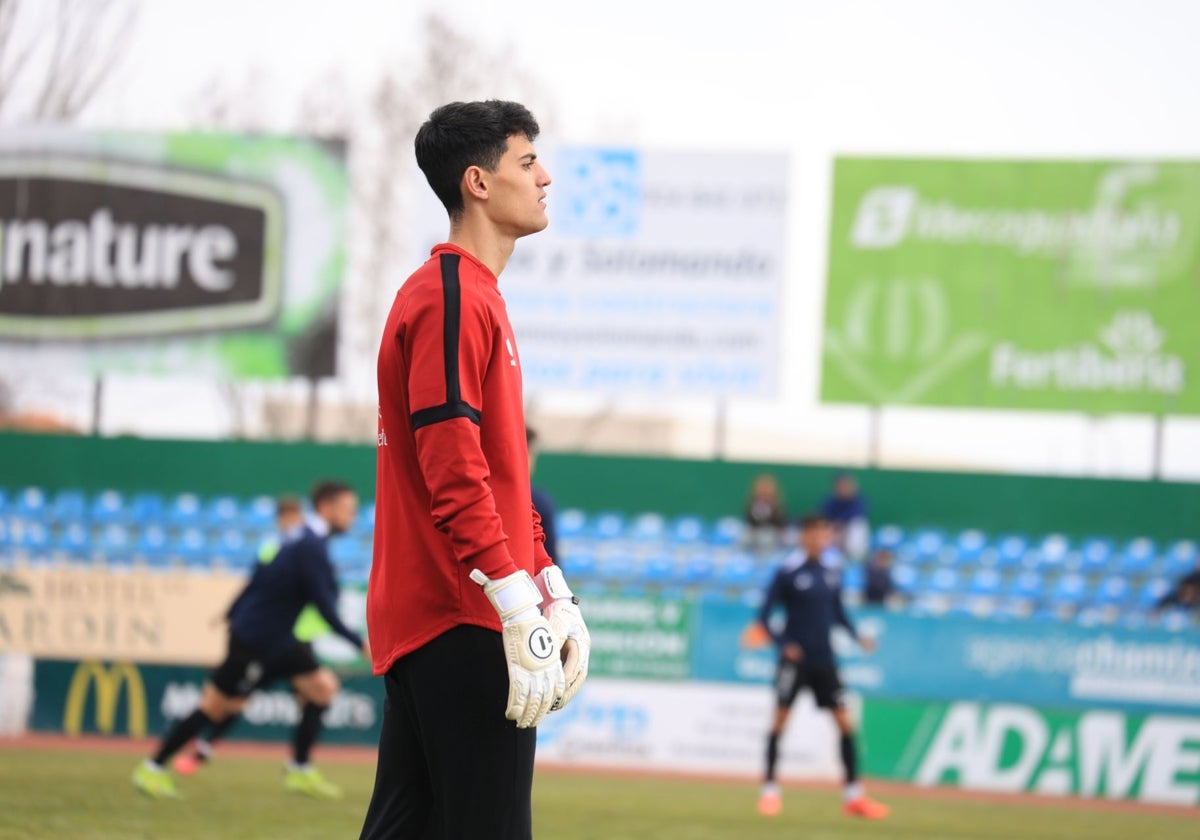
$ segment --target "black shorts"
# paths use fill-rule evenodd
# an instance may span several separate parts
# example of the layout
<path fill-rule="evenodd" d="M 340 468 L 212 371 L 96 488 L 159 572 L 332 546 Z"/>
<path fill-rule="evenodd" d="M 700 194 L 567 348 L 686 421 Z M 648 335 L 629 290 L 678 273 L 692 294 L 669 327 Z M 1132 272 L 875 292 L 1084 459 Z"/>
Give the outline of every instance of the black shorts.
<path fill-rule="evenodd" d="M 836 666 L 810 666 L 780 658 L 775 679 L 776 700 L 778 708 L 790 708 L 802 689 L 806 687 L 812 689 L 817 707 L 825 709 L 839 709 L 844 707 L 844 692 Z"/>
<path fill-rule="evenodd" d="M 459 625 L 398 660 L 384 677 L 386 692 L 375 784 L 360 840 L 532 840 L 531 797 L 536 734 L 535 728 L 519 729 L 504 716 L 508 697 L 508 672 L 500 634 L 479 626 Z"/>
<path fill-rule="evenodd" d="M 316 671 L 320 667 L 310 643 L 297 641 L 282 650 L 265 655 L 249 647 L 236 636 L 230 634 L 226 659 L 211 672 L 209 678 L 215 687 L 228 697 L 246 697 L 258 688 L 263 687 L 277 680 L 291 678 Z"/>

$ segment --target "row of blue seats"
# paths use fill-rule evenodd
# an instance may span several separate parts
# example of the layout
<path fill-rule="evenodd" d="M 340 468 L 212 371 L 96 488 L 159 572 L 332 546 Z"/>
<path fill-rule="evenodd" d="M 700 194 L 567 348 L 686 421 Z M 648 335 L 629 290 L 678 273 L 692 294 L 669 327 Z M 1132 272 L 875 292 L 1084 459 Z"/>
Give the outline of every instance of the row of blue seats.
<path fill-rule="evenodd" d="M 1197 544 L 1191 540 L 1178 540 L 1161 547 L 1146 536 L 1121 542 L 1101 536 L 1075 541 L 1061 534 L 1052 534 L 1036 539 L 1010 533 L 991 538 L 980 530 L 970 529 L 954 534 L 930 528 L 907 531 L 895 525 L 885 525 L 874 531 L 873 548 L 893 551 L 898 561 L 921 566 L 992 566 L 1004 569 L 1060 568 L 1092 573 L 1105 572 L 1133 574 L 1159 573 L 1172 575 L 1185 573 L 1197 563 Z M 743 545 L 753 541 L 751 532 L 740 518 L 724 517 L 710 523 L 697 516 L 683 516 L 670 519 L 653 512 L 630 517 L 611 511 L 590 516 L 579 510 L 564 510 L 559 519 L 559 535 L 570 543 L 587 548 L 603 545 L 634 553 L 703 544 L 716 547 Z"/>
<path fill-rule="evenodd" d="M 15 522 L 40 522 L 50 525 L 63 526 L 71 524 L 99 526 L 110 524 L 133 526 L 156 524 L 174 528 L 201 527 L 215 530 L 236 527 L 264 529 L 271 527 L 275 519 L 276 499 L 262 495 L 247 500 L 229 494 L 205 498 L 191 492 L 169 495 L 147 492 L 126 495 L 112 489 L 90 495 L 80 490 L 63 490 L 51 493 L 34 486 L 11 492 L 0 487 L 0 519 Z M 362 506 L 355 530 L 370 530 L 374 523 L 374 504 L 369 502 Z"/>

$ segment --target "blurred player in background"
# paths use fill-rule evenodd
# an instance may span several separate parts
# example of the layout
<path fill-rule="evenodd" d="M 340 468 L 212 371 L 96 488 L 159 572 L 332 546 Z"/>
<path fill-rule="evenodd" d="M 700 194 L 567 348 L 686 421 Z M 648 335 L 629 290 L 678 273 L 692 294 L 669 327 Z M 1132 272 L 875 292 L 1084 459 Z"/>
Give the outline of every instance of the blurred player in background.
<path fill-rule="evenodd" d="M 297 640 L 293 632 L 298 617 L 306 604 L 314 604 L 330 627 L 357 647 L 370 659 L 370 648 L 337 614 L 338 587 L 327 549 L 328 538 L 347 532 L 357 515 L 357 496 L 347 484 L 324 480 L 313 489 L 311 500 L 315 515 L 298 536 L 283 545 L 270 563 L 260 565 L 229 613 L 228 657 L 210 675 L 197 710 L 174 726 L 161 741 L 158 751 L 135 769 L 132 778 L 135 788 L 158 799 L 179 796 L 165 765 L 174 754 L 200 732 L 241 712 L 250 693 L 278 679 L 288 679 L 304 704 L 293 744 L 293 760 L 288 764 L 284 789 L 320 798 L 338 798 L 341 791 L 325 780 L 308 759 L 319 734 L 324 713 L 341 687 L 333 672 L 317 663 L 311 645 Z"/>
<path fill-rule="evenodd" d="M 545 189 L 551 182 L 532 145 L 540 130 L 530 111 L 515 102 L 453 102 L 434 111 L 415 136 L 417 162 L 450 217 L 450 236 L 400 288 L 386 323 L 378 359 L 379 418 L 374 559 L 368 586 L 367 613 L 376 673 L 385 677 L 387 697 L 381 731 L 375 787 L 361 835 L 364 840 L 531 840 L 531 795 L 537 723 L 551 710 L 563 707 L 580 687 L 587 672 L 590 639 L 574 597 L 546 550 L 540 520 L 532 505 L 519 356 L 498 280 L 519 238 L 546 228 Z"/>
<path fill-rule="evenodd" d="M 276 506 L 276 533 L 261 542 L 257 552 L 257 563 L 251 577 L 251 582 L 260 569 L 274 560 L 283 545 L 302 535 L 304 531 L 304 512 L 300 499 L 293 496 L 283 496 L 278 499 Z M 241 714 L 233 714 L 222 721 L 215 723 L 197 739 L 193 747 L 176 757 L 173 766 L 181 775 L 191 775 L 212 757 L 214 743 L 226 735 L 241 718 Z M 312 603 L 303 608 L 294 628 L 294 635 L 300 642 L 310 644 L 316 639 L 333 631 Z M 249 582 L 220 620 L 227 622 L 249 586 Z"/>
<path fill-rule="evenodd" d="M 759 613 L 759 633 L 768 635 L 781 650 L 775 682 L 776 710 L 767 742 L 765 777 L 758 807 L 760 813 L 773 817 L 782 809 L 781 791 L 775 781 L 780 739 L 786 727 L 791 708 L 800 691 L 806 687 L 812 691 L 818 708 L 830 710 L 840 732 L 840 750 L 844 773 L 844 813 L 876 820 L 888 816 L 888 807 L 867 798 L 857 775 L 857 754 L 854 725 L 847 710 L 830 637 L 835 624 L 843 626 L 868 653 L 876 648 L 872 639 L 859 637 L 842 604 L 840 572 L 823 566 L 822 557 L 832 544 L 832 525 L 821 515 L 807 515 L 801 522 L 799 550 L 793 553 L 773 578 Z M 772 628 L 771 617 L 777 607 L 786 613 L 782 632 Z"/>

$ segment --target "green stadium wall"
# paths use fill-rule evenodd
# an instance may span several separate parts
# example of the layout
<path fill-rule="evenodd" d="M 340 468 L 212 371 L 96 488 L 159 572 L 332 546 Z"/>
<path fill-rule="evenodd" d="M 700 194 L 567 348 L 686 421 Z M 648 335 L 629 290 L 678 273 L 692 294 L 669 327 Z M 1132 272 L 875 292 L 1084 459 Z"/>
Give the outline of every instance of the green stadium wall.
<path fill-rule="evenodd" d="M 866 469 L 854 471 L 869 502 L 874 523 L 894 523 L 906 528 L 932 526 L 953 530 L 974 527 L 993 533 L 1016 532 L 1035 534 L 1059 531 L 1075 537 L 1101 533 L 1118 539 L 1144 535 L 1161 540 L 1200 537 L 1200 484 L 1168 482 Z M 322 476 L 347 479 L 367 499 L 374 495 L 374 446 L 295 443 L 183 441 L 0 433 L 0 485 L 11 490 L 32 484 L 50 490 L 74 487 L 93 492 L 110 488 L 125 492 L 145 490 L 246 496 L 302 491 Z M 707 517 L 740 513 L 750 481 L 761 472 L 773 472 L 781 482 L 789 510 L 795 515 L 817 505 L 827 492 L 837 470 L 830 467 L 572 454 L 544 453 L 538 459 L 537 483 L 551 493 L 559 506 L 630 513 L 652 510 L 671 515 L 694 513 Z"/>

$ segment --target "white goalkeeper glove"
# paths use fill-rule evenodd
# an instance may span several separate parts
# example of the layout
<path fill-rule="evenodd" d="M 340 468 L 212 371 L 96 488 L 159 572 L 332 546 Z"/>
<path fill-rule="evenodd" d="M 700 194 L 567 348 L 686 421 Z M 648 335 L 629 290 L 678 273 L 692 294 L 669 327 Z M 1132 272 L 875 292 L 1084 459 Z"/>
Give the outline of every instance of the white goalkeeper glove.
<path fill-rule="evenodd" d="M 578 600 L 567 585 L 559 567 L 551 564 L 534 579 L 542 595 L 541 611 L 547 620 L 560 648 L 565 684 L 562 694 L 553 703 L 551 710 L 555 711 L 564 707 L 575 695 L 586 679 L 590 656 L 590 636 L 578 605 Z"/>
<path fill-rule="evenodd" d="M 527 572 L 519 571 L 502 578 L 490 579 L 481 571 L 475 568 L 469 577 L 480 586 L 501 618 L 503 644 L 509 672 L 509 694 L 505 716 L 521 728 L 536 727 L 566 689 L 560 657 L 560 647 L 547 620 L 538 609 L 543 597 Z"/>

